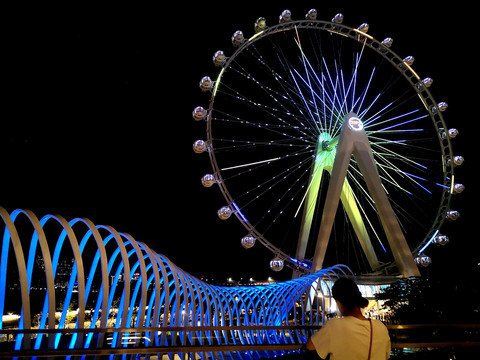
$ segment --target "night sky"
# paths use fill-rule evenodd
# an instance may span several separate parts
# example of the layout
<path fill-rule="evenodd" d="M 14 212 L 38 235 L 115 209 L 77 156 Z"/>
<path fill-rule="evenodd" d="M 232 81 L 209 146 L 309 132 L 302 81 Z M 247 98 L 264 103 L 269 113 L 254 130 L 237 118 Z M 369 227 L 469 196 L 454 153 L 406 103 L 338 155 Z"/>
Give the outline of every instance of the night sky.
<path fill-rule="evenodd" d="M 3 94 L 0 142 L 3 163 L 0 204 L 10 212 L 17 208 L 31 209 L 39 217 L 53 212 L 69 219 L 86 216 L 96 224 L 110 225 L 119 231 L 126 232 L 168 257 L 181 268 L 197 276 L 205 275 L 265 278 L 274 275 L 267 267 L 272 255 L 259 245 L 247 251 L 239 245 L 245 229 L 232 217 L 227 223 L 217 219 L 216 210 L 225 204 L 219 189 L 201 187 L 200 178 L 211 169 L 208 158 L 193 153 L 192 144 L 198 138 L 205 138 L 204 127 L 193 121 L 191 114 L 195 106 L 207 104 L 198 87 L 199 80 L 205 75 L 214 76 L 218 71 L 210 61 L 215 51 L 233 52 L 229 37 L 238 29 L 252 36 L 254 21 L 262 15 L 274 25 L 283 9 L 291 9 L 294 19 L 302 18 L 310 8 L 317 7 L 319 19 L 330 20 L 338 11 L 345 15 L 344 24 L 355 27 L 366 21 L 370 26 L 369 33 L 379 40 L 389 36 L 394 39 L 393 49 L 401 56 L 414 55 L 414 68 L 421 77 L 431 77 L 435 80 L 431 90 L 436 100 L 448 102 L 449 107 L 444 116 L 448 126 L 459 128 L 460 134 L 454 141 L 454 150 L 466 160 L 456 173 L 456 180 L 466 186 L 465 192 L 454 199 L 453 208 L 459 210 L 462 216 L 455 224 L 448 224 L 449 248 L 435 250 L 433 269 L 457 269 L 462 272 L 474 269 L 480 261 L 474 210 L 469 209 L 478 199 L 474 170 L 476 123 L 473 112 L 477 104 L 475 82 L 478 78 L 474 33 L 469 11 L 456 5 L 440 6 L 437 1 L 418 9 L 411 3 L 404 7 L 369 6 L 359 2 L 335 5 L 314 1 L 279 1 L 274 4 L 257 6 L 258 2 L 197 2 L 192 5 L 177 3 L 169 7 L 116 4 L 97 6 L 83 4 L 46 7 L 24 5 L 20 8 L 3 10 L 2 57 L 4 61 L 2 79 Z"/>

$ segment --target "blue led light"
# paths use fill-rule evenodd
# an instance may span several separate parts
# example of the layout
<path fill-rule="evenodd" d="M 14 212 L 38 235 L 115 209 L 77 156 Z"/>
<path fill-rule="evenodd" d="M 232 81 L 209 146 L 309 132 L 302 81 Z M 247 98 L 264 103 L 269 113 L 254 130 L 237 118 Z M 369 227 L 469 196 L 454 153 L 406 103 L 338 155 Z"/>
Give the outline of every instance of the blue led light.
<path fill-rule="evenodd" d="M 430 245 L 438 234 L 439 232 L 439 230 L 435 231 L 434 233 L 427 243 L 418 251 L 418 255 L 422 254 L 426 248 Z"/>
<path fill-rule="evenodd" d="M 233 205 L 235 209 L 237 214 L 242 218 L 244 222 L 248 222 L 248 221 L 244 215 L 241 211 L 237 204 L 234 202 L 232 202 L 232 206 Z"/>
<path fill-rule="evenodd" d="M 309 261 L 307 261 L 305 260 L 301 261 L 295 258 L 290 258 L 291 261 L 307 269 L 311 269 L 312 265 L 313 264 Z"/>

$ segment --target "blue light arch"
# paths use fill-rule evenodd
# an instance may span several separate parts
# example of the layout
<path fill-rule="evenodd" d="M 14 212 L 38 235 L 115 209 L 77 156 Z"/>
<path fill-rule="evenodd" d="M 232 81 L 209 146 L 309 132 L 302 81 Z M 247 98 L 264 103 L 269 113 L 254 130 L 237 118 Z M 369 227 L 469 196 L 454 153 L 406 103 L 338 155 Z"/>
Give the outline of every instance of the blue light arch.
<path fill-rule="evenodd" d="M 198 345 L 285 344 L 293 341 L 293 333 L 255 330 L 239 330 L 237 327 L 297 325 L 320 325 L 324 323 L 326 306 L 331 298 L 329 285 L 339 276 L 354 276 L 347 266 L 339 265 L 285 282 L 261 286 L 226 287 L 209 284 L 181 270 L 165 256 L 154 251 L 144 243 L 136 241 L 130 234 L 119 232 L 110 226 L 96 225 L 87 218 L 76 218 L 69 221 L 58 215 L 47 215 L 39 219 L 32 211 L 17 209 L 10 214 L 0 206 L 0 215 L 3 221 L 3 233 L 0 263 L 0 313 L 5 316 L 5 298 L 12 282 L 20 286 L 21 312 L 18 329 L 32 329 L 32 301 L 43 303 L 37 329 L 61 329 L 74 323 L 68 320 L 70 307 L 76 306 L 74 329 L 108 328 L 112 330 L 107 340 L 104 333 L 79 332 L 69 336 L 59 333 L 50 336 L 39 333 L 34 340 L 29 334 L 17 334 L 14 349 L 56 349 L 60 348 L 79 349 L 102 346 L 119 347 L 126 346 L 124 339 L 130 336 L 124 329 L 132 329 L 132 333 L 145 331 L 142 337 L 137 336 L 128 346 L 155 346 Z M 61 290 L 57 284 L 62 256 L 73 259 L 68 281 Z M 41 278 L 46 290 L 43 299 L 32 299 L 30 291 L 34 276 Z M 13 265 L 18 271 L 18 279 L 8 275 Z M 55 314 L 56 303 L 63 304 L 59 313 Z M 199 329 L 192 331 L 177 331 L 186 327 Z M 210 330 L 204 327 L 234 327 Z M 164 331 L 171 326 L 176 331 Z M 150 328 L 159 328 L 163 331 L 154 331 Z M 0 330 L 4 326 L 0 317 Z"/>

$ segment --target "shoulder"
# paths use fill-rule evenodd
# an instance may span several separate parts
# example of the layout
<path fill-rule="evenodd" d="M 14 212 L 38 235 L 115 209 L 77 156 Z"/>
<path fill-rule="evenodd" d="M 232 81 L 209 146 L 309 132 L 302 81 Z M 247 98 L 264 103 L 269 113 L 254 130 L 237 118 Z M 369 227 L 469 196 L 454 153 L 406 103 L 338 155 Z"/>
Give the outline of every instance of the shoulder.
<path fill-rule="evenodd" d="M 386 329 L 386 325 L 381 321 L 376 319 L 371 319 L 373 325 L 378 327 L 382 327 Z"/>
<path fill-rule="evenodd" d="M 315 333 L 311 337 L 316 337 L 325 336 L 325 334 L 333 332 L 341 326 L 340 318 L 331 318 Z"/>
<path fill-rule="evenodd" d="M 332 318 L 328 320 L 323 327 L 326 328 L 331 329 L 336 328 L 340 326 L 344 323 L 344 318 Z"/>
<path fill-rule="evenodd" d="M 388 330 L 385 324 L 379 320 L 373 319 L 372 320 L 372 325 L 376 331 L 380 331 L 384 333 L 388 334 Z"/>
<path fill-rule="evenodd" d="M 325 325 L 332 324 L 338 324 L 340 323 L 345 319 L 340 317 L 334 317 L 336 318 L 332 318 L 327 321 Z"/>
<path fill-rule="evenodd" d="M 330 318 L 321 329 L 322 330 L 330 332 L 341 331 L 341 329 L 345 328 L 350 326 L 349 321 L 344 318 Z"/>

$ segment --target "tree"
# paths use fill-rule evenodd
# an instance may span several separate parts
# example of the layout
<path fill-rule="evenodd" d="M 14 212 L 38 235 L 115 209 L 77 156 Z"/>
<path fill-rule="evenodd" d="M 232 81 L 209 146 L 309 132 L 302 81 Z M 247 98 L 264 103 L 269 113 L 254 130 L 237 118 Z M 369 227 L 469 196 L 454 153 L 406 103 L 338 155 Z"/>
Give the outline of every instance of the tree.
<path fill-rule="evenodd" d="M 392 284 L 376 295 L 377 300 L 383 300 L 385 308 L 389 310 L 391 314 L 390 322 L 394 324 L 447 324 L 470 323 L 480 323 L 480 289 L 477 273 L 473 272 L 462 275 L 458 273 L 435 273 L 431 272 L 419 278 L 401 279 Z M 400 351 L 396 351 L 392 359 L 433 359 L 437 360 L 456 359 L 475 359 L 479 348 L 469 347 L 446 348 L 420 349 L 416 352 L 408 355 Z M 432 331 L 419 329 L 408 334 L 409 340 L 413 341 L 415 336 L 420 336 L 421 341 L 452 341 L 448 328 L 440 328 Z"/>
<path fill-rule="evenodd" d="M 480 289 L 477 283 L 471 281 L 472 277 L 465 277 L 452 275 L 442 277 L 431 274 L 420 278 L 402 279 L 392 284 L 376 295 L 377 300 L 384 300 L 384 305 L 391 313 L 391 321 L 396 324 L 463 323 L 480 323 Z"/>

